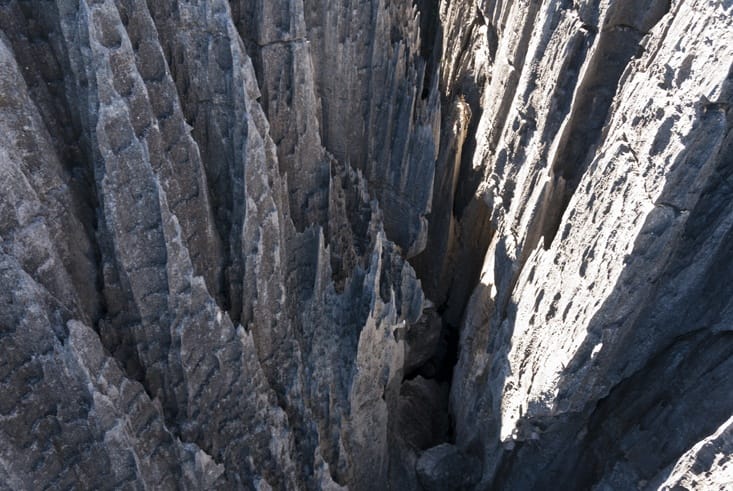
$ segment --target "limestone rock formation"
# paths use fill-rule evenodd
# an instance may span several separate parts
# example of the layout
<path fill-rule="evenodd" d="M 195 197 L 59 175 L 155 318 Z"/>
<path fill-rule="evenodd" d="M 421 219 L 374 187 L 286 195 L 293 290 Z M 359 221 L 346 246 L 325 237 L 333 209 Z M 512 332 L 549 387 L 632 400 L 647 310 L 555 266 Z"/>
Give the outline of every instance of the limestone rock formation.
<path fill-rule="evenodd" d="M 733 401 L 733 1 L 713 0 L 0 0 L 0 489 L 669 489 L 729 489 L 733 484 L 731 425 Z"/>

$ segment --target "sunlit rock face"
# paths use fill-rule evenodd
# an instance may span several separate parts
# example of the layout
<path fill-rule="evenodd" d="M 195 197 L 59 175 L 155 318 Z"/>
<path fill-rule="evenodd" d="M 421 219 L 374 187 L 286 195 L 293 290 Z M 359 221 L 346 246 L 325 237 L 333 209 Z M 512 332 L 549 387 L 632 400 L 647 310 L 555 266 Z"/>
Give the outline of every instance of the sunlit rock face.
<path fill-rule="evenodd" d="M 727 0 L 229 0 L 6 0 L 0 8 L 0 489 L 517 489 L 727 489 L 733 485 L 731 424 L 733 401 L 733 3 Z"/>

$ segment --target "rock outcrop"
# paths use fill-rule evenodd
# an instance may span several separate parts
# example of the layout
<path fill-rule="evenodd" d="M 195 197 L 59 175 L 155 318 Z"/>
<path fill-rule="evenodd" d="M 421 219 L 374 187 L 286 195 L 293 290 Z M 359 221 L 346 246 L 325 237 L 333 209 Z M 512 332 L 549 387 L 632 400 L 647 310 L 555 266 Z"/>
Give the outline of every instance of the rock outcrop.
<path fill-rule="evenodd" d="M 727 0 L 416 0 L 0 0 L 0 393 L 0 489 L 169 489 L 725 489 L 733 485 L 731 418 L 733 414 L 733 187 L 733 3 Z"/>
<path fill-rule="evenodd" d="M 733 343 L 727 282 L 733 258 L 727 240 L 731 225 L 730 192 L 725 182 L 732 169 L 731 96 L 733 52 L 728 41 L 733 33 L 731 4 L 702 1 L 683 2 L 647 1 L 643 2 L 514 2 L 476 7 L 477 29 L 497 32 L 477 37 L 472 52 L 489 52 L 484 79 L 475 150 L 467 166 L 481 177 L 472 198 L 488 206 L 492 231 L 479 280 L 463 316 L 459 360 L 454 373 L 451 400 L 458 446 L 476 451 L 483 460 L 482 488 L 545 489 L 559 483 L 574 489 L 628 489 L 649 487 L 679 456 L 712 433 L 731 416 L 733 379 L 729 375 Z M 446 59 L 443 74 L 460 80 L 465 61 Z M 445 16 L 467 15 L 468 9 L 448 9 Z M 496 98 L 497 90 L 513 97 Z"/>

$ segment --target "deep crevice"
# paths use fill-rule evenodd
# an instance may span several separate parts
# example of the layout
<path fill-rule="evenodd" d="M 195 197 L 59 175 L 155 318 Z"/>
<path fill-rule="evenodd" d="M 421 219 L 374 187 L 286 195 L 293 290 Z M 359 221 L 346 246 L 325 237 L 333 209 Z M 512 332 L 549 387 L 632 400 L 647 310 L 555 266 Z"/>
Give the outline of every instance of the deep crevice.
<path fill-rule="evenodd" d="M 438 68 L 442 54 L 442 44 L 440 40 L 442 36 L 442 28 L 439 17 L 439 6 L 440 0 L 413 0 L 413 5 L 415 5 L 420 15 L 420 54 L 426 63 L 422 85 L 421 99 L 428 100 L 434 76 L 438 76 Z"/>
<path fill-rule="evenodd" d="M 439 382 L 446 382 L 450 384 L 452 380 L 454 368 L 458 360 L 459 346 L 459 326 L 450 323 L 442 318 L 448 306 L 442 305 L 436 310 L 441 320 L 441 327 L 439 339 L 433 355 L 424 363 L 404 375 L 404 380 L 411 380 L 419 376 L 431 380 L 435 380 Z"/>

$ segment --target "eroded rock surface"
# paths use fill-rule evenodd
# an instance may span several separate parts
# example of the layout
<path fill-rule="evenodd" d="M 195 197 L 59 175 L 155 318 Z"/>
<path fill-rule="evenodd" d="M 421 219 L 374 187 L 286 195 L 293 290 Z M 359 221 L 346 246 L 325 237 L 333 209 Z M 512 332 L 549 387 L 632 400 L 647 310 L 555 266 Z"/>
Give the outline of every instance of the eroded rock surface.
<path fill-rule="evenodd" d="M 733 3 L 727 0 L 416 0 L 0 0 L 0 399 L 0 489 L 164 489 L 726 489 L 733 486 L 731 423 L 733 412 L 733 187 Z"/>

